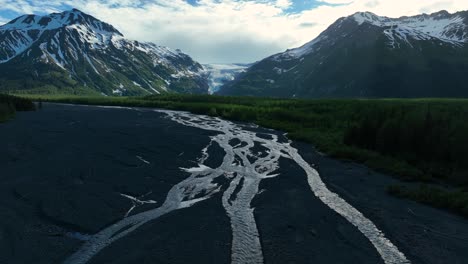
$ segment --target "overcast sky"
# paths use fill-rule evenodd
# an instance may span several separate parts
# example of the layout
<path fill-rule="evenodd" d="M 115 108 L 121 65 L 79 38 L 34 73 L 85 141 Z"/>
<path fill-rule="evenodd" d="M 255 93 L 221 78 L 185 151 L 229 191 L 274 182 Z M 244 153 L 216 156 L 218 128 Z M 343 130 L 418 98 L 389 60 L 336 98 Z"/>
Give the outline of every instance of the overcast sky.
<path fill-rule="evenodd" d="M 0 25 L 22 14 L 37 14 L 42 15 L 53 12 L 60 12 L 75 7 L 115 26 L 128 38 L 143 41 L 149 41 L 175 49 L 179 48 L 201 63 L 253 62 L 268 56 L 303 44 L 311 40 L 338 18 L 352 14 L 358 11 L 370 11 L 380 15 L 395 17 L 446 10 L 450 12 L 468 10 L 468 0 L 144 0 L 140 1 L 128 0 L 68 0 L 64 1 L 0 0 Z"/>

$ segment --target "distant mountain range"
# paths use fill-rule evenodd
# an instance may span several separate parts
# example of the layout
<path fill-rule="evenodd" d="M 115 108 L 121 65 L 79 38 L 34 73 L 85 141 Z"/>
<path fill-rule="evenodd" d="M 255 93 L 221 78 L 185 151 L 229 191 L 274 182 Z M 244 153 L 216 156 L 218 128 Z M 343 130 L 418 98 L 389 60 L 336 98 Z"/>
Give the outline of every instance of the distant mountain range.
<path fill-rule="evenodd" d="M 451 14 L 445 11 L 429 14 L 425 14 L 411 17 L 391 18 L 379 16 L 368 12 L 361 12 L 339 19 L 315 39 L 301 47 L 271 56 L 255 64 L 233 81 L 220 88 L 219 95 L 238 95 L 317 98 L 330 97 L 468 97 L 468 11 Z"/>
<path fill-rule="evenodd" d="M 236 95 L 308 98 L 347 97 L 468 97 L 468 11 L 451 14 L 445 11 L 409 17 L 393 18 L 383 17 L 367 12 L 361 12 L 339 19 L 312 41 L 300 47 L 273 55 L 254 64 L 212 64 L 202 65 L 184 53 L 154 44 L 126 39 L 116 28 L 78 10 L 74 10 L 42 16 L 26 15 L 19 17 L 0 27 L 0 91 L 12 91 L 18 93 L 53 93 L 111 95 L 145 95 L 171 92 L 195 94 L 217 93 L 223 95 Z"/>
<path fill-rule="evenodd" d="M 126 39 L 119 31 L 112 26 L 78 10 L 75 9 L 61 13 L 54 13 L 46 16 L 26 15 L 19 17 L 0 27 L 0 90 L 19 91 L 37 93 L 64 93 L 118 95 L 143 95 L 173 92 L 199 94 L 208 93 L 208 84 L 207 73 L 203 66 L 179 50 L 174 50 L 151 43 L 145 43 Z"/>

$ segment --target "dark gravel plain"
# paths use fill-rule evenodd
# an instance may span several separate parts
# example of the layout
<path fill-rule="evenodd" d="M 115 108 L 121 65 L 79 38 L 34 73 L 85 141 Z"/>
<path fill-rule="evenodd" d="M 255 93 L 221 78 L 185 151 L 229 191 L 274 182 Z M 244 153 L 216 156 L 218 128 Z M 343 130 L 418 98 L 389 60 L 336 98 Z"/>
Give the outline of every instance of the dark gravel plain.
<path fill-rule="evenodd" d="M 60 263 L 80 247 L 86 237 L 123 218 L 133 204 L 123 194 L 163 203 L 168 189 L 189 175 L 179 168 L 193 167 L 213 132 L 180 125 L 166 118 L 164 114 L 145 109 L 136 110 L 53 104 L 45 104 L 40 111 L 28 113 L 18 113 L 15 120 L 0 125 L 0 263 Z M 261 192 L 253 201 L 265 262 L 282 264 L 297 263 L 384 263 L 369 241 L 353 226 L 317 199 L 310 190 L 305 173 L 290 160 L 281 159 L 278 177 L 263 180 L 260 186 Z M 413 263 L 427 264 L 434 263 L 461 264 L 468 263 L 468 220 L 449 213 L 412 202 L 391 197 L 385 193 L 385 187 L 398 181 L 390 177 L 374 172 L 361 165 L 334 160 L 319 154 L 310 145 L 294 143 L 306 161 L 316 166 L 327 186 L 371 219 L 386 235 Z M 175 211 L 145 225 L 109 246 L 93 258 L 91 263 L 230 263 L 231 226 L 221 203 L 221 193 L 190 208 Z M 209 164 L 218 165 L 224 154 L 222 148 L 211 146 Z M 136 207 L 131 214 L 157 207 L 157 203 Z M 226 189 L 227 181 L 220 181 Z"/>

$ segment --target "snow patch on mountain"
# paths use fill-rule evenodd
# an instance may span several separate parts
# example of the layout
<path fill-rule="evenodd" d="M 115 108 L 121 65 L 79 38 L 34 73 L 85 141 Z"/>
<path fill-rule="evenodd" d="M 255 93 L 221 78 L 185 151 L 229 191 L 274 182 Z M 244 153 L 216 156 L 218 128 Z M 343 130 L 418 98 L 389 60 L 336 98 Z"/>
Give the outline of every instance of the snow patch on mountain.
<path fill-rule="evenodd" d="M 465 18 L 457 14 L 451 15 L 446 12 L 442 11 L 429 15 L 421 15 L 410 17 L 403 17 L 395 19 L 376 15 L 369 12 L 360 12 L 353 15 L 353 19 L 360 25 L 367 23 L 380 27 L 391 27 L 384 32 L 390 38 L 395 38 L 404 39 L 409 37 L 418 40 L 438 39 L 449 43 L 468 42 L 467 30 L 467 26 L 465 23 Z"/>
<path fill-rule="evenodd" d="M 286 57 L 287 58 L 300 58 L 314 51 L 315 50 L 317 50 L 316 45 L 318 43 L 327 39 L 329 38 L 325 35 L 320 35 L 320 36 L 298 48 L 291 49 L 286 51 L 286 52 L 279 54 L 273 57 L 274 60 L 280 60 Z"/>

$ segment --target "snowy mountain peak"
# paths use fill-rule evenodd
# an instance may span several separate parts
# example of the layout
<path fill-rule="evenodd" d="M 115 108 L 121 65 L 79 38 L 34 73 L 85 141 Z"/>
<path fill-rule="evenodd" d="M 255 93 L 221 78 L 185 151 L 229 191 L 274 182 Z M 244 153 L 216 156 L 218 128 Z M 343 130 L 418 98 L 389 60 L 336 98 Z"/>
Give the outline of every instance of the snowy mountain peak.
<path fill-rule="evenodd" d="M 358 12 L 350 16 L 339 19 L 326 30 L 313 40 L 298 48 L 288 50 L 285 52 L 273 56 L 274 60 L 290 59 L 294 59 L 302 57 L 320 49 L 321 46 L 332 45 L 338 42 L 344 38 L 350 38 L 362 31 L 356 31 L 356 27 L 374 26 L 387 39 L 386 43 L 389 48 L 398 48 L 404 46 L 414 47 L 416 41 L 439 41 L 445 44 L 459 47 L 468 43 L 468 12 L 460 12 L 452 14 L 444 10 L 430 14 L 425 14 L 414 16 L 395 18 L 380 16 L 370 12 Z"/>
<path fill-rule="evenodd" d="M 369 12 L 358 12 L 354 14 L 351 17 L 360 25 L 366 22 L 370 23 L 371 24 L 381 23 L 383 21 L 389 20 L 387 19 L 389 18 L 377 16 L 376 14 Z"/>
<path fill-rule="evenodd" d="M 0 27 L 0 31 L 10 31 L 15 30 L 19 31 L 36 30 L 42 31 L 51 30 L 74 25 L 82 25 L 98 31 L 103 31 L 119 35 L 123 35 L 119 31 L 112 26 L 97 19 L 77 9 L 72 9 L 72 10 L 59 13 L 53 13 L 45 16 L 31 15 L 24 15 L 19 17 Z"/>
<path fill-rule="evenodd" d="M 447 11 L 446 10 L 442 10 L 431 14 L 431 16 L 438 18 L 444 18 L 452 15 Z"/>
<path fill-rule="evenodd" d="M 385 28 L 384 34 L 393 42 L 398 39 L 403 40 L 403 39 L 424 40 L 436 39 L 457 45 L 468 42 L 468 27 L 465 18 L 459 13 L 451 14 L 444 10 L 428 15 L 426 14 L 408 17 L 392 18 L 378 16 L 369 12 L 362 12 L 354 14 L 352 18 L 360 25 L 367 23 L 378 27 Z"/>
<path fill-rule="evenodd" d="M 24 15 L 19 17 L 0 27 L 0 38 L 3 40 L 0 44 L 0 63 L 6 62 L 14 58 L 29 48 L 35 43 L 40 40 L 42 36 L 47 35 L 51 32 L 56 32 L 53 40 L 58 46 L 59 40 L 59 31 L 68 31 L 71 35 L 78 36 L 75 42 L 89 45 L 91 49 L 105 48 L 109 45 L 111 41 L 117 41 L 123 38 L 123 35 L 111 25 L 101 21 L 77 9 L 73 9 L 60 13 L 53 13 L 45 16 L 31 15 Z"/>
<path fill-rule="evenodd" d="M 455 23 L 462 24 L 464 23 L 464 18 L 459 13 L 451 14 L 447 10 L 443 10 L 438 12 L 430 14 L 425 14 L 413 16 L 405 16 L 398 18 L 391 18 L 383 16 L 379 16 L 373 13 L 369 12 L 358 12 L 349 17 L 353 19 L 360 25 L 364 23 L 368 23 L 379 27 L 386 26 L 409 24 L 414 24 L 418 23 L 418 27 L 424 24 L 431 25 L 436 21 L 441 21 L 447 24 L 451 24 Z"/>
<path fill-rule="evenodd" d="M 127 39 L 115 28 L 111 25 L 101 21 L 77 9 L 73 9 L 60 13 L 53 13 L 45 16 L 31 15 L 26 15 L 19 17 L 0 27 L 0 67 L 9 63 L 18 63 L 23 64 L 36 63 L 42 66 L 53 67 L 65 72 L 67 77 L 85 87 L 91 86 L 105 94 L 143 94 L 164 92 L 172 89 L 184 92 L 207 92 L 207 87 L 203 67 L 179 50 L 174 50 L 151 43 L 144 43 Z M 193 83 L 192 89 L 181 89 L 183 82 Z M 112 84 L 116 78 L 121 79 L 116 85 Z M 39 78 L 36 74 L 33 78 Z"/>
<path fill-rule="evenodd" d="M 413 16 L 406 16 L 398 18 L 391 18 L 383 16 L 379 16 L 374 14 L 370 12 L 358 12 L 351 16 L 359 25 L 366 23 L 381 27 L 388 26 L 396 26 L 400 25 L 402 26 L 407 25 L 411 27 L 418 28 L 426 26 L 426 27 L 443 25 L 444 26 L 466 26 L 465 19 L 460 13 L 452 14 L 448 13 L 448 12 L 444 10 L 435 13 L 429 14 L 425 14 Z"/>

